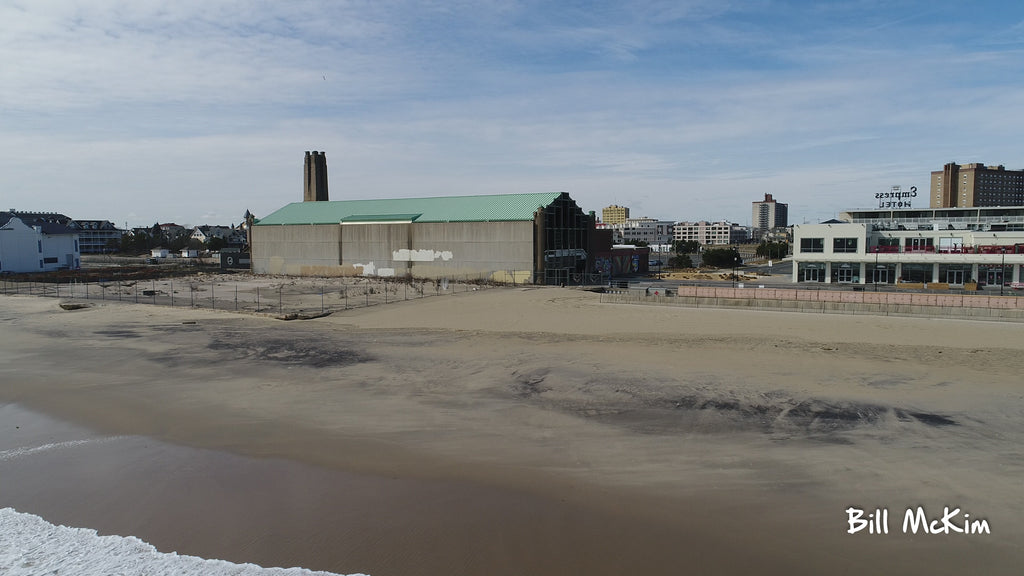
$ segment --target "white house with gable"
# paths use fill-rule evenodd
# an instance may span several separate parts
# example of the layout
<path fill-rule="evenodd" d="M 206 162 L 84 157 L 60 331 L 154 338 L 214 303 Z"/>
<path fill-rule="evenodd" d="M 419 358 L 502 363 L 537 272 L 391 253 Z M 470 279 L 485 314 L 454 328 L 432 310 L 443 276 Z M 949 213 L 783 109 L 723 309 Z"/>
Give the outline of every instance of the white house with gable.
<path fill-rule="evenodd" d="M 0 213 L 0 272 L 22 273 L 29 272 L 41 272 L 65 269 L 76 269 L 80 267 L 80 250 L 78 234 L 65 223 L 71 220 L 60 214 L 27 213 L 10 211 Z"/>

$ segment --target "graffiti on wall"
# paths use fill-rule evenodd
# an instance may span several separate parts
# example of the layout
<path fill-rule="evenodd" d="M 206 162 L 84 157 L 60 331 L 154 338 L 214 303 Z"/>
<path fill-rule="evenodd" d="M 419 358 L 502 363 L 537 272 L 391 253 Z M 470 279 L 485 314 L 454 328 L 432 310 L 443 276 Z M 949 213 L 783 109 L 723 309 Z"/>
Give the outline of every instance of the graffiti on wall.
<path fill-rule="evenodd" d="M 623 252 L 625 253 L 606 255 L 595 255 L 593 265 L 592 272 L 607 275 L 618 275 L 638 272 L 640 269 L 640 255 L 630 252 Z"/>

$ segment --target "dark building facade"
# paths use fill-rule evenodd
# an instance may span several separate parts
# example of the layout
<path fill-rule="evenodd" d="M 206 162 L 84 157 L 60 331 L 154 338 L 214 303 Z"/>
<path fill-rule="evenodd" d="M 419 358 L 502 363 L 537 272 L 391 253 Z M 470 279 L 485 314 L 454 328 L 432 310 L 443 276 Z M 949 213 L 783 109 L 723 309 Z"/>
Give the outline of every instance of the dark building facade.
<path fill-rule="evenodd" d="M 948 162 L 941 171 L 931 172 L 930 208 L 958 208 L 981 207 L 1020 206 L 1024 205 L 1024 170 L 1006 170 L 1003 165 L 989 166 L 979 163 L 960 165 Z"/>

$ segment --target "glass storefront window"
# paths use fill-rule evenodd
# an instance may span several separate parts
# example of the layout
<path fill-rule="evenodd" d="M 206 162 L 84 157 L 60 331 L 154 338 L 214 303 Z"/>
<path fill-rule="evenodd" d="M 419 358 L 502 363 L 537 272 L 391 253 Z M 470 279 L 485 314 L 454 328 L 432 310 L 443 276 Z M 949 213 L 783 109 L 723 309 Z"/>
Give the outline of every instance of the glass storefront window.
<path fill-rule="evenodd" d="M 916 264 L 908 263 L 902 265 L 901 272 L 900 281 L 908 283 L 927 283 L 932 281 L 932 276 L 933 266 L 930 264 Z"/>
<path fill-rule="evenodd" d="M 999 265 L 978 265 L 978 281 L 979 285 L 991 285 L 996 286 L 1004 284 L 1009 284 L 1012 280 L 1012 265 L 1001 266 Z"/>
<path fill-rule="evenodd" d="M 860 267 L 858 263 L 834 263 L 831 268 L 831 281 L 834 283 L 859 283 L 859 269 Z"/>
<path fill-rule="evenodd" d="M 895 265 L 891 264 L 868 264 L 865 276 L 866 282 L 870 283 L 891 284 L 895 282 Z"/>
<path fill-rule="evenodd" d="M 940 265 L 939 270 L 939 282 L 947 283 L 951 285 L 961 285 L 972 281 L 971 276 L 971 266 L 967 265 Z"/>
<path fill-rule="evenodd" d="M 825 267 L 824 263 L 800 263 L 798 267 L 798 282 L 825 282 Z"/>

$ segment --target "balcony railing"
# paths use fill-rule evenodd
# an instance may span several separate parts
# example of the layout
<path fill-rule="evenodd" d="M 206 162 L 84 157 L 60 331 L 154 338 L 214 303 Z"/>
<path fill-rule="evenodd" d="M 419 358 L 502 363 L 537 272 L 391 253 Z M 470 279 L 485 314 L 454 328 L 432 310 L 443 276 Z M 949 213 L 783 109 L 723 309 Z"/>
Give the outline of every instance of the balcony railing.
<path fill-rule="evenodd" d="M 869 253 L 876 253 L 937 254 L 1024 254 L 1024 243 L 1012 245 L 977 245 L 969 246 L 965 245 L 943 246 L 938 247 L 932 246 L 902 246 L 878 245 L 870 247 Z"/>

